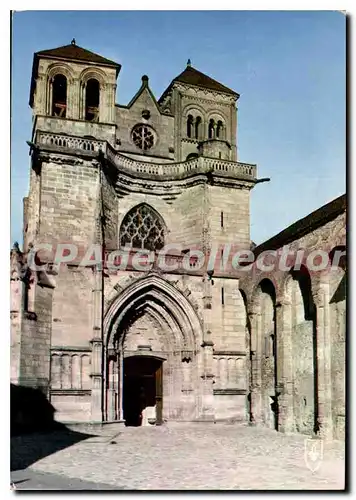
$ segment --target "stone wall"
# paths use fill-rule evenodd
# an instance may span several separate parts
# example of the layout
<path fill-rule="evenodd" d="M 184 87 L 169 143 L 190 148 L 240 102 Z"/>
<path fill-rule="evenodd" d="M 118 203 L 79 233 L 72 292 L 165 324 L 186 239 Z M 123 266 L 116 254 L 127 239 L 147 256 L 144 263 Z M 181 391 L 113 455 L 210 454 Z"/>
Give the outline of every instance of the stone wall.
<path fill-rule="evenodd" d="M 152 157 L 164 158 L 174 160 L 174 118 L 168 115 L 162 114 L 147 85 L 144 82 L 135 100 L 128 106 L 116 106 L 117 139 L 121 142 L 118 149 L 123 152 L 131 153 L 148 158 L 146 161 L 150 161 Z M 138 123 L 146 124 L 153 129 L 155 136 L 155 144 L 146 152 L 144 152 L 134 144 L 131 137 L 132 130 Z M 147 119 L 142 116 L 143 111 L 149 111 L 150 115 Z"/>
<path fill-rule="evenodd" d="M 79 159 L 72 164 L 68 163 L 68 157 L 50 157 L 48 161 L 43 161 L 41 167 L 41 192 L 39 232 L 38 238 L 45 243 L 57 242 L 62 243 L 68 242 L 87 245 L 95 240 L 96 219 L 98 215 L 99 181 L 99 171 L 96 163 Z"/>
<path fill-rule="evenodd" d="M 313 271 L 306 266 L 308 255 L 321 250 L 331 255 L 335 248 L 345 249 L 345 227 L 346 215 L 344 209 L 340 208 L 338 213 L 332 214 L 330 205 L 318 210 L 323 218 L 319 223 L 313 221 L 321 215 L 310 215 L 309 231 L 303 230 L 302 235 L 298 236 L 298 226 L 294 229 L 295 237 L 287 230 L 261 246 L 263 251 L 283 251 L 274 241 L 283 240 L 283 235 L 293 258 L 287 262 L 287 269 L 292 267 L 297 251 L 302 249 L 304 253 L 300 272 L 283 270 L 276 264 L 268 271 L 260 271 L 255 264 L 250 271 L 241 272 L 240 285 L 247 298 L 248 312 L 251 321 L 252 371 L 251 392 L 253 421 L 264 426 L 271 420 L 271 400 L 265 398 L 267 361 L 263 348 L 266 332 L 265 319 L 267 312 L 266 305 L 263 301 L 263 286 L 266 281 L 275 299 L 273 310 L 276 323 L 275 355 L 275 387 L 271 384 L 267 392 L 278 400 L 278 426 L 280 430 L 303 433 L 309 435 L 316 431 L 324 436 L 337 438 L 343 435 L 345 412 L 345 345 L 344 341 L 345 323 L 345 290 L 343 283 L 344 271 L 330 269 L 330 263 L 326 269 Z M 329 220 L 325 214 L 329 209 L 330 213 Z M 264 263 L 268 264 L 267 256 Z"/>
<path fill-rule="evenodd" d="M 229 159 L 236 161 L 237 157 L 236 150 L 237 120 L 236 122 L 236 99 L 235 97 L 206 89 L 200 89 L 177 82 L 173 84 L 172 99 L 172 111 L 176 118 L 175 123 L 175 138 L 177 153 L 177 161 L 184 161 L 189 154 L 198 152 L 198 142 L 209 139 L 208 129 L 210 119 L 217 121 L 221 120 L 224 125 L 223 134 L 223 139 L 229 142 L 231 149 Z M 187 138 L 187 122 L 189 114 L 195 118 L 199 116 L 202 119 L 199 130 L 199 137 L 191 139 Z"/>

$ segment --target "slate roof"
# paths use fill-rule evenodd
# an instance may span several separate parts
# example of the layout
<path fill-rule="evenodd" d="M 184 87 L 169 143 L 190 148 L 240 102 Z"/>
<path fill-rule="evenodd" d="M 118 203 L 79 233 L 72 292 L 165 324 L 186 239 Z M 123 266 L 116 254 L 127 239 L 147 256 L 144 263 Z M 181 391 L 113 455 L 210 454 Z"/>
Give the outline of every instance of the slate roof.
<path fill-rule="evenodd" d="M 32 72 L 29 104 L 32 108 L 33 102 L 33 98 L 35 85 L 35 81 L 37 77 L 38 67 L 38 62 L 40 58 L 53 58 L 67 60 L 74 60 L 82 62 L 93 63 L 99 65 L 103 65 L 116 68 L 116 77 L 121 69 L 121 65 L 113 61 L 103 57 L 95 53 L 76 45 L 74 39 L 71 44 L 47 50 L 39 51 L 34 54 Z"/>
<path fill-rule="evenodd" d="M 191 66 L 188 65 L 185 70 L 171 82 L 178 82 L 185 83 L 190 85 L 194 85 L 209 89 L 234 95 L 239 95 L 234 91 L 201 72 Z"/>
<path fill-rule="evenodd" d="M 121 66 L 117 63 L 76 45 L 73 43 L 71 44 L 52 49 L 40 51 L 35 54 L 39 57 L 49 57 L 67 59 L 71 59 L 86 62 L 91 62 L 95 63 L 110 66 L 119 67 Z"/>
<path fill-rule="evenodd" d="M 321 226 L 337 217 L 339 215 L 346 211 L 346 202 L 347 204 L 346 193 L 321 207 L 305 217 L 297 221 L 276 235 L 256 247 L 253 252 L 256 256 L 267 250 L 276 250 L 309 233 Z"/>

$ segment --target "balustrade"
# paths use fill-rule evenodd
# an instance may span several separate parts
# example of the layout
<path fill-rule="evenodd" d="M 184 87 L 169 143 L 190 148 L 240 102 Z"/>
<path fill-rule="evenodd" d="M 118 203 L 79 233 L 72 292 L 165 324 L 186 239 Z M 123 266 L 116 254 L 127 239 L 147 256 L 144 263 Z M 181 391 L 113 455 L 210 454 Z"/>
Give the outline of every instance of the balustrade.
<path fill-rule="evenodd" d="M 117 166 L 119 170 L 135 173 L 166 178 L 179 177 L 194 173 L 216 172 L 229 174 L 230 176 L 238 178 L 254 179 L 256 176 L 256 166 L 239 162 L 234 162 L 226 160 L 202 157 L 197 157 L 187 161 L 178 163 L 168 163 L 160 164 L 134 160 L 114 150 L 108 142 L 93 139 L 70 136 L 63 134 L 57 134 L 41 132 L 37 132 L 36 140 L 39 145 L 44 145 L 63 149 L 78 150 L 90 153 L 95 153 L 101 151 L 106 155 L 110 162 Z"/>

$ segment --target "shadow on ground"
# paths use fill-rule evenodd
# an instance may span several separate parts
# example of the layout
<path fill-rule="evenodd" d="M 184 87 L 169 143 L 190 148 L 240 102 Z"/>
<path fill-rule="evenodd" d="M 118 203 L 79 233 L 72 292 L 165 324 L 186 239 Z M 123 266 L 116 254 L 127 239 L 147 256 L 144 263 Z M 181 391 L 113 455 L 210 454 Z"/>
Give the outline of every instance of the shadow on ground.
<path fill-rule="evenodd" d="M 10 431 L 11 433 L 11 471 L 25 469 L 37 461 L 45 457 L 93 436 L 92 435 L 70 430 L 64 425 L 56 422 L 54 418 L 55 410 L 41 390 L 12 384 L 10 393 L 11 401 Z"/>

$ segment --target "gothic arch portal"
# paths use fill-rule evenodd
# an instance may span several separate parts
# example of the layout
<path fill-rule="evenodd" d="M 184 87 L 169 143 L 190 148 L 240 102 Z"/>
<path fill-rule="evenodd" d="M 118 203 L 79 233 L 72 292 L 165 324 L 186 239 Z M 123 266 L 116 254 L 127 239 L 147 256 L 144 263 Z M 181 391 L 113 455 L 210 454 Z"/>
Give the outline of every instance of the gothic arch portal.
<path fill-rule="evenodd" d="M 104 327 L 106 400 L 105 418 L 110 421 L 119 418 L 130 418 L 127 407 L 132 398 L 125 399 L 125 393 L 133 376 L 132 369 L 141 370 L 140 366 L 147 366 L 147 370 L 154 370 L 160 386 L 160 395 L 155 404 L 151 389 L 151 406 L 147 409 L 159 416 L 159 420 L 173 418 L 195 419 L 196 413 L 198 393 L 194 388 L 194 382 L 198 377 L 198 347 L 202 341 L 202 326 L 194 308 L 182 292 L 156 274 L 152 274 L 133 282 L 114 299 L 109 306 L 104 319 Z M 190 397 L 182 401 L 180 396 L 182 392 Z M 131 373 L 125 371 L 130 365 Z"/>
<path fill-rule="evenodd" d="M 170 323 L 170 329 L 174 330 L 176 343 L 182 350 L 188 350 L 195 351 L 202 340 L 202 327 L 199 319 L 193 307 L 186 297 L 170 283 L 166 281 L 157 275 L 151 274 L 132 283 L 113 300 L 105 316 L 104 322 L 105 342 L 106 346 L 113 345 L 114 339 L 121 324 L 127 322 L 127 318 L 135 311 L 146 307 L 147 308 L 155 309 L 157 315 L 161 315 L 163 321 L 167 322 L 167 312 L 169 317 L 175 323 Z"/>

